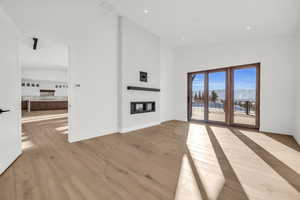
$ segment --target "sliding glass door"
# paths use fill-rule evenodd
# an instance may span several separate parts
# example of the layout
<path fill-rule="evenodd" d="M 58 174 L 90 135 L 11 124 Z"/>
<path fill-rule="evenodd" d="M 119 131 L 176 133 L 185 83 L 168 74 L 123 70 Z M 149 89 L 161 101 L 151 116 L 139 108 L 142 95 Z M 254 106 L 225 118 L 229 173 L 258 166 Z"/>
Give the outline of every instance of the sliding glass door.
<path fill-rule="evenodd" d="M 233 68 L 231 72 L 232 80 L 232 97 L 233 95 L 232 104 L 232 112 L 233 110 L 232 119 L 233 124 L 257 127 L 258 121 L 258 101 L 257 99 L 259 94 L 258 87 L 258 80 L 259 74 L 258 76 L 259 71 L 257 67 L 255 65 L 251 66 Z"/>
<path fill-rule="evenodd" d="M 211 122 L 222 124 L 233 125 L 248 127 L 259 128 L 259 75 L 260 64 L 252 64 L 241 66 L 224 68 L 216 70 L 211 70 L 189 73 L 188 74 L 188 120 Z"/>
<path fill-rule="evenodd" d="M 209 121 L 226 122 L 226 104 L 225 106 L 226 98 L 226 82 L 227 72 L 226 70 L 224 71 L 208 72 L 208 119 Z"/>
<path fill-rule="evenodd" d="M 191 80 L 191 119 L 196 120 L 201 120 L 201 121 L 205 120 L 205 115 L 204 117 L 205 111 L 205 107 L 204 102 L 205 104 L 204 98 L 205 100 L 205 93 L 204 95 L 205 87 L 204 89 L 205 83 L 205 74 L 203 73 L 200 73 L 192 75 Z"/>

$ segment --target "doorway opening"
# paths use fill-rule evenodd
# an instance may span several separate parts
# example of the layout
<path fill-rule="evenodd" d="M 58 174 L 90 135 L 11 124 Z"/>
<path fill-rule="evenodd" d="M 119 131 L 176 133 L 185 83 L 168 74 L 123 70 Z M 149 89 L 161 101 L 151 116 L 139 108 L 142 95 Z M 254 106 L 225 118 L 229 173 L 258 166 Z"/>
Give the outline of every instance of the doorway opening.
<path fill-rule="evenodd" d="M 249 64 L 240 66 L 236 66 L 212 70 L 208 70 L 188 73 L 188 121 L 192 121 L 209 122 L 218 124 L 252 128 L 259 128 L 260 110 L 260 63 L 256 63 L 254 64 Z"/>
<path fill-rule="evenodd" d="M 21 85 L 22 95 L 21 99 L 22 111 L 22 148 L 25 150 L 33 146 L 33 141 L 45 136 L 53 129 L 63 137 L 67 142 L 68 132 L 68 96 L 69 86 L 68 82 L 69 60 L 69 49 L 68 45 L 57 43 L 41 38 L 24 36 L 20 49 L 21 63 Z M 25 130 L 29 127 L 36 127 L 36 132 L 28 132 Z M 56 136 L 48 134 L 49 137 Z"/>

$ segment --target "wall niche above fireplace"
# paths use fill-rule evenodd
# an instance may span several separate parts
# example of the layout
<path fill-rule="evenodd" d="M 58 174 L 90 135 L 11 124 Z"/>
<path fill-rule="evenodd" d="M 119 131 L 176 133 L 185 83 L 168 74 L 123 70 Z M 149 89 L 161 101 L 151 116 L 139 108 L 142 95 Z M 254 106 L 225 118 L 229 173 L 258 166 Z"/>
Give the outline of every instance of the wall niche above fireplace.
<path fill-rule="evenodd" d="M 131 114 L 138 114 L 142 113 L 155 112 L 156 108 L 155 110 L 155 102 L 131 102 Z"/>

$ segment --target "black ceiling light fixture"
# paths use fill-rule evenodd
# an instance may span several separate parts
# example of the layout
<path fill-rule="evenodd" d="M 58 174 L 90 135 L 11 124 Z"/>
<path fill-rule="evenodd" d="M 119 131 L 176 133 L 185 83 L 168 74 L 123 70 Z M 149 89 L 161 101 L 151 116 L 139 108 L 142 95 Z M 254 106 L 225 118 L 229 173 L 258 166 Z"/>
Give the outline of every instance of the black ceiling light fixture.
<path fill-rule="evenodd" d="M 39 38 L 33 38 L 34 43 L 33 46 L 33 50 L 36 50 L 37 49 L 38 39 Z"/>

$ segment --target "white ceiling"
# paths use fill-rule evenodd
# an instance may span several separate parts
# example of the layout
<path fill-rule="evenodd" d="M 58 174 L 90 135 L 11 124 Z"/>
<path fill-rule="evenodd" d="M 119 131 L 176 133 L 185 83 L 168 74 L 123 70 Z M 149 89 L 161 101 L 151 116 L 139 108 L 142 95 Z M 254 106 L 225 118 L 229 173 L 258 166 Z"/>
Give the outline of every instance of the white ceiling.
<path fill-rule="evenodd" d="M 24 17 L 26 12 L 33 9 L 36 16 L 43 14 L 38 6 L 44 5 L 50 9 L 55 10 L 55 6 L 64 7 L 86 1 L 99 6 L 99 10 L 105 10 L 109 13 L 114 12 L 127 17 L 144 27 L 155 34 L 172 43 L 178 45 L 219 43 L 243 40 L 251 40 L 268 37 L 292 35 L 300 25 L 300 0 L 75 0 L 53 1 L 45 0 L 0 0 L 0 4 L 8 10 L 14 17 L 19 24 L 26 24 L 29 30 L 36 24 L 34 22 L 40 23 L 38 17 L 31 19 L 32 15 Z M 56 18 L 47 12 L 44 14 L 50 18 Z M 149 10 L 148 14 L 143 13 L 145 9 Z M 251 27 L 251 30 L 246 30 L 247 25 Z M 29 9 L 28 6 L 34 7 Z"/>
<path fill-rule="evenodd" d="M 68 46 L 63 44 L 59 44 L 54 42 L 39 38 L 37 48 L 36 50 L 33 50 L 33 42 L 34 44 L 32 37 L 26 36 L 25 36 L 21 44 L 20 48 L 20 52 L 21 64 L 23 68 L 29 68 L 46 69 L 65 70 L 68 66 L 69 65 L 68 60 Z"/>
<path fill-rule="evenodd" d="M 154 33 L 171 42 L 177 45 L 201 43 L 211 43 L 255 39 L 265 37 L 282 36 L 294 34 L 299 24 L 300 4 L 300 0 L 105 0 L 98 0 L 107 7 L 107 2 L 111 4 L 110 9 L 114 7 L 116 11 L 122 15 L 127 17 Z M 246 30 L 247 25 L 251 27 L 251 30 Z M 144 10 L 149 10 L 148 14 L 145 14 Z"/>

